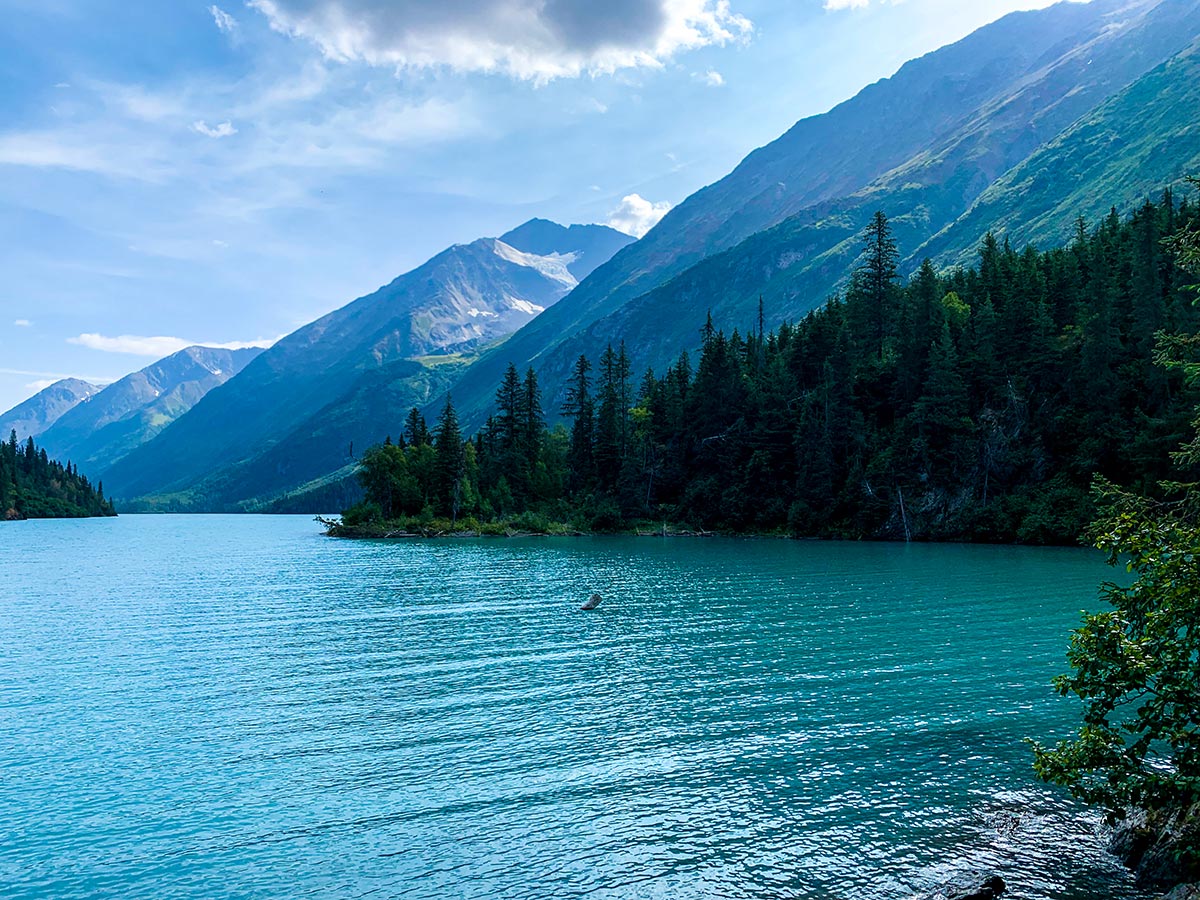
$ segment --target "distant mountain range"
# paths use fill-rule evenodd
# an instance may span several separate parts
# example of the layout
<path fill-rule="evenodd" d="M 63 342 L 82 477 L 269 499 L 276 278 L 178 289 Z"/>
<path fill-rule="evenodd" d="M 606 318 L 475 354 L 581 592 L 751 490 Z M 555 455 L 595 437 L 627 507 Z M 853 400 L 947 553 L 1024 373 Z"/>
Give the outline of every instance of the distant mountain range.
<path fill-rule="evenodd" d="M 409 407 L 435 401 L 465 366 L 472 353 L 513 333 L 562 299 L 598 266 L 635 239 L 602 225 L 563 226 L 537 218 L 499 237 L 453 246 L 407 274 L 282 339 L 250 364 L 239 377 L 207 396 L 190 413 L 156 439 L 103 472 L 109 495 L 128 499 L 151 496 L 150 508 L 245 508 L 324 478 L 353 463 L 354 451 L 398 432 Z"/>
<path fill-rule="evenodd" d="M 18 439 L 22 443 L 30 437 L 38 437 L 49 428 L 63 415 L 80 403 L 100 391 L 101 387 L 76 378 L 67 378 L 58 381 L 40 391 L 32 397 L 4 413 L 0 418 L 0 433 L 6 441 L 14 430 Z"/>
<path fill-rule="evenodd" d="M 581 352 L 596 361 L 606 344 L 624 341 L 636 371 L 663 366 L 699 343 L 699 329 L 710 310 L 719 328 L 752 327 L 761 296 L 770 324 L 798 318 L 824 302 L 843 285 L 861 253 L 861 230 L 878 209 L 889 215 L 908 272 L 927 256 L 945 268 L 969 259 L 988 230 L 1015 243 L 1061 243 L 1080 214 L 1094 222 L 1114 205 L 1125 209 L 1200 170 L 1200 0 L 1094 0 L 1010 15 L 906 66 L 827 113 L 802 120 L 776 141 L 751 153 L 729 176 L 686 199 L 640 242 L 601 226 L 562 226 L 536 219 L 500 237 L 453 247 L 383 288 L 295 332 L 253 360 L 237 377 L 212 390 L 161 434 L 100 471 L 110 494 L 139 509 L 261 509 L 282 495 L 303 497 L 349 477 L 360 449 L 398 431 L 408 406 L 424 406 L 431 416 L 450 392 L 468 431 L 477 428 L 491 411 L 496 386 L 509 363 L 537 370 L 550 417 L 561 407 L 568 370 Z"/>
<path fill-rule="evenodd" d="M 98 392 L 84 398 L 61 416 L 40 435 L 39 443 L 52 458 L 71 461 L 85 473 L 101 473 L 132 450 L 151 439 L 194 406 L 209 391 L 234 377 L 253 359 L 262 352 L 261 348 L 230 350 L 193 346 L 177 352 L 113 383 Z"/>

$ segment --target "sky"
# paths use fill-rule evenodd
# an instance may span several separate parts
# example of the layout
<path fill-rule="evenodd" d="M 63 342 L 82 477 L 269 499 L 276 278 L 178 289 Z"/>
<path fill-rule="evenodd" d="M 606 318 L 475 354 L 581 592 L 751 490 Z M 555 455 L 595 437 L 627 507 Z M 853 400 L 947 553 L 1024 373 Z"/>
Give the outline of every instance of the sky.
<path fill-rule="evenodd" d="M 727 174 L 748 152 L 778 137 L 799 119 L 825 111 L 904 64 L 1012 11 L 1051 5 L 1047 0 L 222 0 L 0 0 L 0 408 L 6 410 L 62 376 L 109 382 L 188 345 L 263 345 L 387 282 L 451 245 L 500 234 L 536 215 L 568 224 L 602 221 L 638 236 L 686 196 Z"/>

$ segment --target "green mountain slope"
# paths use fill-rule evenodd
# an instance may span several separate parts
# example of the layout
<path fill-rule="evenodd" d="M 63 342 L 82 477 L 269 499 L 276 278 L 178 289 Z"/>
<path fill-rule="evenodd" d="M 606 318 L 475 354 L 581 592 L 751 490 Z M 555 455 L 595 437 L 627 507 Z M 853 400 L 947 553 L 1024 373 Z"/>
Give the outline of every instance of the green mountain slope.
<path fill-rule="evenodd" d="M 196 346 L 184 349 L 121 379 L 81 402 L 60 417 L 41 437 L 42 444 L 53 457 L 71 461 L 90 472 L 100 473 L 133 450 L 151 439 L 189 410 L 211 390 L 232 378 L 262 352 L 261 348 L 229 350 Z"/>
<path fill-rule="evenodd" d="M 661 366 L 698 341 L 694 326 L 710 307 L 728 327 L 753 322 L 759 292 L 765 294 L 772 320 L 794 317 L 823 302 L 845 276 L 858 252 L 857 235 L 877 208 L 888 212 L 902 246 L 914 250 L 959 220 L 990 187 L 1157 66 L 1185 51 L 1200 31 L 1200 4 L 1194 0 L 1124 3 L 1100 1 L 1084 6 L 1069 4 L 1009 17 L 914 63 L 823 117 L 802 122 L 777 142 L 751 155 L 729 178 L 692 196 L 640 242 L 601 267 L 563 302 L 474 365 L 453 390 L 468 425 L 478 425 L 490 407 L 491 393 L 507 363 L 535 364 L 552 407 L 562 398 L 566 376 L 580 352 L 595 358 L 607 342 L 625 340 L 636 367 Z M 729 196 L 762 187 L 772 175 L 785 171 L 792 177 L 739 202 Z M 957 240 L 960 250 L 974 244 L 989 227 L 985 225 Z M 1113 195 L 1131 202 L 1141 195 L 1125 186 Z M 747 237 L 745 226 L 771 225 Z M 829 160 L 830 152 L 858 162 Z"/>
<path fill-rule="evenodd" d="M 925 256 L 944 266 L 959 264 L 975 254 L 981 238 L 989 230 L 1019 246 L 1033 242 L 1047 247 L 1066 240 L 1071 224 L 1080 213 L 1096 221 L 1116 202 L 1123 212 L 1200 169 L 1200 122 L 1192 112 L 1200 105 L 1200 55 L 1195 44 L 1172 61 L 1145 76 L 994 183 L 974 204 L 936 233 L 929 191 L 911 184 L 892 191 L 872 190 L 839 207 L 826 207 L 793 218 L 695 266 L 667 284 L 639 298 L 562 344 L 541 368 L 547 382 L 564 378 L 570 363 L 580 352 L 595 356 L 606 343 L 625 340 L 637 365 L 662 368 L 682 349 L 699 345 L 695 324 L 710 308 L 716 321 L 729 329 L 753 325 L 760 296 L 773 319 L 796 319 L 822 303 L 843 282 L 861 250 L 859 235 L 876 209 L 883 209 L 892 219 L 904 257 L 902 269 L 912 272 Z M 680 310 L 691 310 L 690 321 L 681 317 Z"/>
<path fill-rule="evenodd" d="M 1200 38 L 1186 50 L 1130 87 L 988 187 L 964 215 L 928 241 L 914 256 L 926 255 L 944 262 L 959 262 L 980 233 L 989 229 L 1008 238 L 1015 245 L 1033 243 L 1048 246 L 1065 240 L 1071 219 L 1081 216 L 1094 221 L 1108 212 L 1115 197 L 1126 206 L 1200 171 L 1200 77 Z"/>

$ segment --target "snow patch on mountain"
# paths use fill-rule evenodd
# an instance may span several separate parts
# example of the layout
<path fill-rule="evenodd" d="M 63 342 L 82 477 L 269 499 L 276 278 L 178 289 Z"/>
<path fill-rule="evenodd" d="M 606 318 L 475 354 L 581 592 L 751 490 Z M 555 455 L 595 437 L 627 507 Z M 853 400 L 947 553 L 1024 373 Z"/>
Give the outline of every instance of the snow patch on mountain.
<path fill-rule="evenodd" d="M 497 256 L 511 263 L 536 270 L 546 278 L 562 284 L 569 290 L 577 286 L 578 281 L 567 267 L 577 259 L 579 254 L 574 252 L 564 254 L 558 253 L 542 256 L 523 252 L 497 239 L 494 242 L 494 250 Z"/>
<path fill-rule="evenodd" d="M 537 305 L 525 300 L 519 298 L 509 297 L 509 303 L 512 308 L 521 312 L 531 315 L 535 315 L 544 311 L 545 307 Z"/>

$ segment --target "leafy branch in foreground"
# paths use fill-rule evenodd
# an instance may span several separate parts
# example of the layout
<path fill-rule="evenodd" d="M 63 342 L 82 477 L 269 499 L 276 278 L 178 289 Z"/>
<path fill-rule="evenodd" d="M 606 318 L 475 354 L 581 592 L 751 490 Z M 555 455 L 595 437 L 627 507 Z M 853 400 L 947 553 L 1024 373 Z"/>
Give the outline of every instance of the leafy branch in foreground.
<path fill-rule="evenodd" d="M 1073 673 L 1056 678 L 1056 687 L 1062 695 L 1074 694 L 1084 701 L 1083 725 L 1078 736 L 1049 750 L 1037 745 L 1035 767 L 1041 778 L 1068 787 L 1077 798 L 1104 807 L 1115 820 L 1132 808 L 1184 808 L 1200 801 L 1200 529 L 1186 502 L 1157 503 L 1100 482 L 1096 495 L 1108 514 L 1096 541 L 1114 566 L 1122 561 L 1135 578 L 1131 585 L 1105 584 L 1101 593 L 1112 609 L 1086 616 L 1083 626 L 1072 634 L 1068 657 Z"/>
<path fill-rule="evenodd" d="M 1100 593 L 1111 608 L 1088 616 L 1072 636 L 1068 656 L 1072 672 L 1055 680 L 1060 694 L 1077 696 L 1084 702 L 1083 723 L 1077 736 L 1050 749 L 1034 743 L 1035 770 L 1041 779 L 1067 787 L 1074 796 L 1105 808 L 1112 823 L 1136 811 L 1144 814 L 1151 833 L 1145 843 L 1165 840 L 1173 878 L 1200 873 L 1200 731 L 1200 486 L 1194 479 L 1164 485 L 1173 500 L 1150 500 L 1097 478 L 1095 495 L 1104 515 L 1092 531 L 1096 546 L 1106 552 L 1110 566 L 1122 563 L 1134 577 L 1130 585 L 1104 584 Z M 1200 380 L 1196 335 L 1159 335 L 1158 363 L 1183 371 L 1190 383 Z M 1200 275 L 1200 230 L 1190 228 L 1168 242 L 1181 269 Z M 1193 422 L 1196 436 L 1174 455 L 1185 476 L 1200 467 L 1200 417 Z"/>

